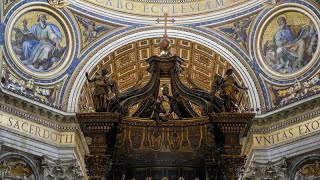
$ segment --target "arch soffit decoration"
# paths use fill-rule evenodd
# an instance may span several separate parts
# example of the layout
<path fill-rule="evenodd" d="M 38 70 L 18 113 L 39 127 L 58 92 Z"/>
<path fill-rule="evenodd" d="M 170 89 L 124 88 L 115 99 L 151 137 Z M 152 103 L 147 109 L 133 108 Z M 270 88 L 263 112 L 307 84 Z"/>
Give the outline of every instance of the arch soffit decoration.
<path fill-rule="evenodd" d="M 234 18 L 238 18 L 236 14 L 241 13 L 241 15 L 245 15 L 247 13 L 251 13 L 253 9 L 257 7 L 260 8 L 262 3 L 269 2 L 269 0 L 248 0 L 239 4 L 236 3 L 235 5 L 217 10 L 207 12 L 203 12 L 192 14 L 192 16 L 188 16 L 188 14 L 175 16 L 176 21 L 175 23 L 176 25 L 185 24 L 193 24 L 206 21 L 211 20 L 222 18 L 229 16 Z M 82 0 L 74 0 L 70 3 L 74 6 L 72 8 L 79 10 L 81 9 L 86 11 L 90 11 L 91 13 L 95 13 L 100 15 L 109 17 L 114 18 L 121 21 L 126 21 L 139 24 L 145 24 L 152 25 L 159 24 L 155 21 L 155 17 L 161 16 L 164 14 L 162 13 L 151 15 L 135 14 L 125 13 L 120 11 L 116 11 L 89 3 Z M 177 5 L 181 5 L 178 2 Z M 227 18 L 223 20 L 228 20 Z M 169 13 L 170 16 L 170 12 Z"/>
<path fill-rule="evenodd" d="M 95 52 L 93 56 L 85 56 L 87 57 L 81 61 L 85 62 L 77 72 L 73 76 L 70 85 L 67 90 L 65 96 L 68 100 L 67 109 L 68 112 L 77 112 L 77 111 L 81 90 L 85 82 L 85 72 L 90 72 L 105 56 L 119 48 L 127 44 L 140 40 L 150 38 L 157 38 L 161 37 L 163 33 L 163 29 L 154 29 L 152 30 L 140 31 L 132 33 L 133 32 L 127 32 L 128 35 L 126 35 L 112 42 L 106 43 L 106 46 L 102 47 L 99 51 Z M 251 108 L 261 108 L 261 97 L 259 96 L 260 92 L 256 86 L 257 82 L 255 75 L 250 71 L 247 70 L 248 66 L 246 62 L 242 59 L 239 60 L 234 54 L 236 52 L 232 52 L 211 39 L 207 38 L 204 34 L 200 34 L 199 32 L 193 33 L 175 29 L 176 30 L 170 30 L 169 36 L 176 38 L 192 41 L 201 45 L 205 46 L 217 53 L 231 64 L 239 74 L 244 82 L 245 86 L 249 87 L 248 94 L 250 100 Z"/>
<path fill-rule="evenodd" d="M 27 157 L 23 155 L 17 153 L 13 153 L 10 152 L 0 155 L 0 163 L 6 160 L 11 158 L 15 158 L 23 161 L 28 164 L 31 168 L 34 174 L 35 178 L 35 180 L 40 180 L 40 174 L 34 162 Z"/>
<path fill-rule="evenodd" d="M 299 169 L 308 164 L 319 162 L 320 162 L 320 154 L 316 153 L 312 153 L 314 154 L 308 154 L 310 155 L 303 156 L 295 160 L 290 167 L 288 172 L 291 172 L 291 174 L 289 174 L 289 180 L 295 180 L 295 177 L 299 170 Z"/>

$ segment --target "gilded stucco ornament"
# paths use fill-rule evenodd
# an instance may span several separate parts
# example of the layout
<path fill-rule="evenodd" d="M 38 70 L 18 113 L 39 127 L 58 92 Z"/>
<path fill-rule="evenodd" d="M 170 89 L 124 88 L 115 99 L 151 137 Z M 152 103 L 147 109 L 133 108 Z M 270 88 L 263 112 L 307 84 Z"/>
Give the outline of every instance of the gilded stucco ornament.
<path fill-rule="evenodd" d="M 59 8 L 63 8 L 69 5 L 69 4 L 68 0 L 48 0 L 48 3 L 54 7 Z"/>
<path fill-rule="evenodd" d="M 221 31 L 229 35 L 230 36 L 237 42 L 247 50 L 248 48 L 247 40 L 248 34 L 248 30 L 252 21 L 255 18 L 253 17 L 247 17 L 240 20 L 236 21 L 232 24 L 229 24 L 225 26 L 218 28 Z"/>
<path fill-rule="evenodd" d="M 36 180 L 32 169 L 28 163 L 20 159 L 14 158 L 8 158 L 10 159 L 3 160 L 0 164 L 0 179 L 20 179 L 27 180 L 25 179 L 32 180 Z"/>
<path fill-rule="evenodd" d="M 298 169 L 299 170 L 295 173 L 294 180 L 307 179 L 316 179 L 320 178 L 320 161 L 318 160 L 316 160 L 312 163 L 306 164 Z"/>
<path fill-rule="evenodd" d="M 248 179 L 259 180 L 265 179 L 266 180 L 283 179 L 287 179 L 288 171 L 287 172 L 288 166 L 287 161 L 285 157 L 282 158 L 276 161 L 269 161 L 265 163 L 258 162 L 252 161 L 250 164 L 250 165 L 245 172 L 244 178 Z"/>
<path fill-rule="evenodd" d="M 270 2 L 266 2 L 264 5 L 264 8 L 272 8 L 277 6 L 281 4 L 282 2 L 283 4 L 283 0 L 270 0 Z"/>

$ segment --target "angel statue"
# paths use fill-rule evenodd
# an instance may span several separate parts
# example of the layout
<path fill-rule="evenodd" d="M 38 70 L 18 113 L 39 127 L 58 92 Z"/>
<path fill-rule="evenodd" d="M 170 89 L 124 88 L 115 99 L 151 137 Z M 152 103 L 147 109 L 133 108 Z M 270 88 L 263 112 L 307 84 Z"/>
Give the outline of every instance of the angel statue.
<path fill-rule="evenodd" d="M 153 107 L 152 105 L 153 115 L 153 119 L 158 123 L 159 123 L 161 119 L 161 121 L 167 121 L 165 120 L 161 117 L 160 116 L 161 112 L 162 114 L 166 114 L 166 111 L 163 105 L 164 98 L 162 97 L 158 97 L 155 101 Z"/>
<path fill-rule="evenodd" d="M 113 81 L 110 74 L 108 74 L 108 70 L 106 69 L 102 69 L 100 73 L 101 74 L 96 75 L 94 78 L 90 79 L 88 73 L 86 73 L 86 77 L 88 82 L 90 83 L 94 83 L 94 88 L 93 92 L 94 104 L 96 112 L 105 112 L 107 109 L 107 105 L 108 101 L 107 96 L 109 95 L 109 91 L 113 92 L 117 97 L 118 91 L 118 89 L 116 84 L 115 81 Z"/>
<path fill-rule="evenodd" d="M 238 96 L 237 96 L 241 89 L 242 90 L 247 90 L 247 87 L 240 86 L 237 82 L 232 75 L 233 73 L 233 69 L 228 69 L 226 72 L 226 76 L 222 77 L 216 74 L 215 81 L 213 84 L 212 90 L 212 94 L 214 94 L 218 93 L 218 95 L 224 102 L 224 111 L 227 112 L 237 112 L 239 108 L 239 104 L 241 103 L 241 97 L 239 100 Z"/>
<path fill-rule="evenodd" d="M 90 20 L 79 17 L 78 18 L 77 16 L 78 20 L 85 29 L 84 33 L 82 34 L 85 36 L 85 40 L 84 43 L 89 42 L 95 38 L 97 37 L 97 35 L 101 32 L 110 29 L 104 26 L 97 26 L 95 22 Z"/>
<path fill-rule="evenodd" d="M 173 112 L 177 115 L 179 119 L 182 119 L 182 115 L 179 108 L 179 101 L 181 101 L 181 99 L 179 94 L 176 90 L 173 94 L 173 96 L 170 96 L 169 93 L 168 85 L 166 84 L 164 84 L 163 89 L 162 91 L 163 95 L 169 99 L 170 109 L 168 113 L 167 112 L 167 116 L 168 114 L 172 114 Z"/>
<path fill-rule="evenodd" d="M 220 28 L 220 30 L 228 34 L 229 34 L 238 42 L 244 47 L 247 49 L 247 33 L 246 31 L 250 24 L 252 20 L 253 19 L 247 18 L 246 18 L 241 21 L 238 21 L 234 23 L 233 27 L 226 27 Z"/>

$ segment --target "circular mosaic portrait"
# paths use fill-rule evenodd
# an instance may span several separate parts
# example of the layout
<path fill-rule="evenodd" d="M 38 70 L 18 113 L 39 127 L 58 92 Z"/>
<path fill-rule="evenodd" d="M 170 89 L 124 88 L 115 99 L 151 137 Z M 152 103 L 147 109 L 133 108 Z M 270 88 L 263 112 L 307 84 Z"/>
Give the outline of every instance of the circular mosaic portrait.
<path fill-rule="evenodd" d="M 70 54 L 70 34 L 68 34 L 66 22 L 61 16 L 61 15 L 50 9 L 43 9 L 43 5 L 41 10 L 28 10 L 24 9 L 24 12 L 19 13 L 12 21 L 8 34 L 9 34 L 10 50 L 11 54 L 16 65 L 29 74 L 37 76 L 45 75 L 46 76 L 55 74 L 61 72 L 61 69 L 67 66 Z M 33 9 L 37 9 L 35 6 Z"/>
<path fill-rule="evenodd" d="M 312 65 L 318 51 L 319 27 L 315 25 L 318 23 L 306 12 L 297 11 L 293 9 L 289 10 L 283 10 L 275 13 L 267 19 L 261 29 L 258 41 L 260 58 L 260 62 L 263 66 L 262 69 L 266 69 L 273 74 L 279 77 L 286 77 L 292 75 L 296 75 L 307 69 Z"/>

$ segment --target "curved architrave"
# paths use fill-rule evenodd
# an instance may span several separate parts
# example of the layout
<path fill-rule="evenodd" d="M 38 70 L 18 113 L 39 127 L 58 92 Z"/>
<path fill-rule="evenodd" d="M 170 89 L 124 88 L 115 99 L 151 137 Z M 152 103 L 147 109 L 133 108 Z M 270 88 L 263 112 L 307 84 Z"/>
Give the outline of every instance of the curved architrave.
<path fill-rule="evenodd" d="M 71 91 L 72 92 L 68 98 L 68 102 L 67 109 L 68 112 L 76 112 L 78 107 L 77 105 L 80 97 L 81 89 L 86 80 L 85 75 L 86 72 L 90 72 L 106 55 L 125 45 L 142 39 L 149 38 L 158 38 L 163 36 L 163 30 L 159 29 L 154 30 L 150 30 L 142 31 L 125 36 L 114 41 L 110 43 L 106 46 L 102 48 L 95 54 L 86 61 L 87 62 L 84 66 L 80 71 L 75 80 L 72 86 Z M 251 108 L 260 108 L 260 100 L 257 89 L 255 85 L 254 81 L 250 74 L 242 63 L 234 54 L 224 47 L 220 45 L 212 40 L 200 35 L 189 32 L 178 30 L 170 30 L 170 36 L 183 39 L 189 40 L 207 47 L 218 53 L 230 63 L 240 75 L 243 80 L 246 87 L 248 87 L 248 95 L 250 100 Z"/>
<path fill-rule="evenodd" d="M 38 170 L 37 169 L 35 164 L 27 157 L 17 153 L 9 153 L 11 152 L 3 154 L 0 157 L 0 162 L 1 162 L 9 158 L 15 158 L 20 159 L 26 162 L 31 168 L 35 176 L 35 178 L 36 180 L 40 180 L 40 175 Z"/>
<path fill-rule="evenodd" d="M 240 13 L 242 14 L 251 13 L 253 9 L 256 10 L 261 8 L 261 5 L 269 0 L 254 0 L 256 1 L 246 2 L 238 6 L 232 6 L 232 7 L 216 11 L 207 12 L 207 13 L 203 12 L 199 12 L 199 14 L 193 14 L 192 16 L 188 15 L 184 15 L 176 16 L 175 19 L 176 20 L 175 24 L 194 24 L 206 21 L 210 21 L 228 16 L 234 18 L 229 18 L 231 19 L 238 18 Z M 116 19 L 120 21 L 133 23 L 142 24 L 157 25 L 156 17 L 164 15 L 161 13 L 150 16 L 141 14 L 132 14 L 123 12 L 119 12 L 102 7 L 79 0 L 74 0 L 71 2 L 72 6 L 71 8 L 76 9 L 80 8 L 84 10 L 104 16 Z M 173 13 L 168 12 L 169 15 L 176 15 Z"/>

